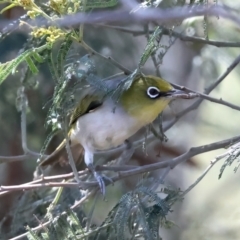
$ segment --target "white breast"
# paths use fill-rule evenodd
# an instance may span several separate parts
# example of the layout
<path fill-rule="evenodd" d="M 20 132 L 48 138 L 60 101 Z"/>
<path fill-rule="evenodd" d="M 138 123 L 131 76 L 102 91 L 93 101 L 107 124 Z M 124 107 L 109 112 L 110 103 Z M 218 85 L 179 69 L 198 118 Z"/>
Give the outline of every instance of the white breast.
<path fill-rule="evenodd" d="M 90 150 L 88 151 L 94 152 L 98 150 L 105 150 L 110 149 L 116 147 L 120 145 L 142 127 L 138 121 L 132 117 L 128 115 L 119 105 L 116 106 L 112 100 L 110 98 L 104 102 L 102 106 L 93 111 L 82 116 L 77 120 L 75 128 L 72 132 L 71 139 L 78 142 L 83 146 L 85 150 Z"/>

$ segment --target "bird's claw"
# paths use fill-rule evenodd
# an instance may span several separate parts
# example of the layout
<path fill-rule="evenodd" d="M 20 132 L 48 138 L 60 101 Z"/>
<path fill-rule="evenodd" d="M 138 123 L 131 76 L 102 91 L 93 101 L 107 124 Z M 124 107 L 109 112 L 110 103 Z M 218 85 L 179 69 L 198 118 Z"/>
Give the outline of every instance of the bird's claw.
<path fill-rule="evenodd" d="M 99 185 L 100 189 L 101 192 L 103 196 L 105 196 L 106 190 L 105 182 L 110 182 L 112 184 L 114 183 L 112 179 L 106 176 L 101 174 L 98 172 L 94 170 L 92 170 L 93 173 L 95 178 Z"/>

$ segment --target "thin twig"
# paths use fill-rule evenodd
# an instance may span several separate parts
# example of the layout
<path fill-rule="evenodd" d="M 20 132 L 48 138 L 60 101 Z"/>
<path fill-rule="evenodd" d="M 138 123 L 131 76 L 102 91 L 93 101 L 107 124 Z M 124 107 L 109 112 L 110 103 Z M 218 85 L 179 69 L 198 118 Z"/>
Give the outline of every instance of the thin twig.
<path fill-rule="evenodd" d="M 123 66 L 111 57 L 110 56 L 108 57 L 103 55 L 96 51 L 83 41 L 80 42 L 80 43 L 85 49 L 89 53 L 93 55 L 99 56 L 100 57 L 111 63 L 111 64 L 115 66 L 126 74 L 128 75 L 131 74 L 132 71 L 131 71 L 125 67 Z"/>
<path fill-rule="evenodd" d="M 207 88 L 205 89 L 204 94 L 205 95 L 209 94 L 209 93 L 219 85 L 232 71 L 239 63 L 240 61 L 240 54 L 238 57 L 234 59 L 234 60 L 222 75 L 213 83 Z M 164 125 L 164 132 L 170 129 L 181 117 L 190 112 L 198 108 L 202 102 L 203 102 L 204 98 L 201 98 L 197 100 L 191 105 L 187 108 L 177 114 L 173 120 L 169 122 L 165 127 Z"/>
<path fill-rule="evenodd" d="M 236 42 L 222 41 L 208 40 L 204 38 L 199 37 L 189 36 L 179 33 L 175 31 L 170 30 L 166 28 L 163 28 L 163 34 L 170 35 L 170 36 L 174 36 L 183 41 L 191 42 L 200 43 L 208 45 L 210 45 L 218 47 L 240 47 L 240 42 Z"/>
<path fill-rule="evenodd" d="M 209 101 L 214 102 L 218 104 L 224 105 L 231 108 L 236 110 L 240 110 L 240 106 L 238 106 L 227 101 L 225 101 L 221 98 L 219 99 L 215 98 L 203 93 L 201 93 L 197 91 L 191 89 L 184 86 L 176 85 L 178 84 L 171 83 L 175 88 L 190 92 L 198 94 L 198 96 Z"/>
<path fill-rule="evenodd" d="M 82 23 L 88 24 L 92 24 L 98 26 L 103 23 L 105 27 L 111 26 L 110 23 L 116 24 L 117 23 L 121 23 L 130 22 L 134 23 L 145 22 L 150 22 L 154 21 L 160 24 L 168 23 L 169 22 L 177 20 L 175 19 L 183 20 L 190 17 L 203 16 L 207 14 L 209 16 L 216 16 L 225 18 L 230 20 L 240 26 L 240 20 L 239 15 L 233 14 L 235 9 L 231 9 L 225 5 L 215 5 L 209 7 L 205 6 L 198 5 L 191 8 L 187 6 L 179 7 L 174 7 L 166 9 L 156 8 L 139 8 L 137 11 L 129 13 L 132 9 L 128 7 L 124 10 L 119 10 L 119 9 L 108 11 L 110 10 L 100 11 L 101 12 L 95 11 L 86 13 L 80 12 L 72 15 L 68 15 L 59 19 L 55 21 L 46 22 L 46 26 L 50 25 L 55 24 L 60 27 L 68 27 L 78 25 Z M 226 42 L 206 40 L 203 38 L 197 38 L 188 36 L 180 35 L 177 33 L 172 33 L 182 40 L 187 41 L 194 41 L 219 47 L 239 47 L 239 43 Z M 30 25 L 33 26 L 37 25 L 42 26 L 44 21 L 38 19 L 25 21 Z M 115 29 L 123 31 L 132 33 L 132 30 L 124 29 L 120 29 L 121 27 L 114 26 Z M 8 24 L 12 24 L 12 21 L 4 21 L 0 26 L 2 28 Z M 141 34 L 146 34 L 142 31 L 136 31 L 136 35 Z M 164 34 L 169 34 L 168 29 L 166 29 Z M 19 30 L 24 31 L 24 28 Z"/>
<path fill-rule="evenodd" d="M 96 187 L 92 190 L 86 194 L 86 196 L 82 198 L 69 208 L 72 209 L 72 210 L 76 208 L 77 207 L 78 207 L 84 202 L 91 196 L 97 193 L 97 192 L 99 189 L 97 181 L 96 184 L 97 187 Z"/>
<path fill-rule="evenodd" d="M 229 148 L 231 149 L 226 152 L 222 154 L 217 156 L 218 157 L 214 157 L 216 158 L 210 162 L 210 164 L 200 176 L 201 177 L 198 177 L 196 181 L 187 188 L 180 196 L 180 198 L 184 197 L 187 194 L 201 181 L 214 165 L 219 161 L 227 156 L 231 154 L 232 150 L 233 152 L 234 150 L 233 148 Z"/>
<path fill-rule="evenodd" d="M 158 169 L 165 168 L 170 168 L 172 169 L 177 166 L 177 165 L 186 161 L 192 157 L 209 151 L 216 150 L 221 148 L 225 148 L 230 145 L 240 140 L 240 135 L 232 138 L 224 140 L 201 146 L 191 148 L 189 151 L 173 159 L 155 163 L 139 167 L 125 171 L 119 172 L 118 175 L 112 178 L 113 182 L 115 182 L 127 177 L 146 172 L 150 172 Z M 78 186 L 78 183 L 69 182 L 65 183 L 61 182 L 46 182 L 42 183 L 26 184 L 21 185 L 11 186 L 1 186 L 0 191 L 15 191 L 31 189 L 45 187 L 55 187 L 53 186 L 60 187 L 64 186 L 67 187 L 74 187 Z M 98 184 L 95 180 L 91 182 L 81 182 L 83 188 L 94 187 L 98 190 Z"/>
<path fill-rule="evenodd" d="M 116 10 L 87 13 L 88 14 L 80 12 L 73 15 L 69 15 L 54 22 L 59 26 L 66 27 L 77 25 L 81 23 L 89 24 L 93 24 L 106 23 L 106 24 L 115 23 L 119 22 L 124 23 L 128 22 L 135 23 L 150 21 L 150 22 L 154 21 L 160 24 L 168 23 L 177 19 L 180 21 L 190 17 L 203 16 L 207 14 L 209 16 L 217 16 L 225 18 L 230 20 L 240 26 L 240 20 L 239 16 L 232 14 L 228 7 L 223 5 L 211 6 L 210 7 L 198 5 L 191 8 L 187 6 L 179 7 L 175 7 L 166 9 L 156 8 L 141 8 L 134 12 L 129 13 L 132 9 L 121 10 L 117 9 Z M 47 24 L 52 24 L 51 22 Z"/>
<path fill-rule="evenodd" d="M 76 207 L 82 204 L 91 196 L 95 194 L 97 190 L 95 189 L 93 189 L 93 190 L 87 193 L 85 197 L 81 198 L 81 200 L 79 200 L 76 204 L 71 207 L 72 210 Z M 52 221 L 48 220 L 50 221 L 44 222 L 46 223 L 42 223 L 38 226 L 30 229 L 35 232 L 36 232 L 44 228 L 52 223 Z M 28 232 L 25 233 L 20 235 L 19 235 L 16 237 L 9 239 L 10 240 L 18 240 L 23 238 L 27 236 L 28 234 Z M 61 213 L 61 216 L 66 215 L 66 212 L 65 211 Z"/>
<path fill-rule="evenodd" d="M 118 174 L 122 177 L 125 177 L 146 172 L 150 172 L 161 168 L 165 168 L 170 166 L 172 169 L 177 166 L 177 165 L 186 161 L 192 157 L 202 153 L 205 153 L 210 151 L 219 149 L 224 148 L 238 141 L 240 141 L 240 136 L 237 136 L 232 138 L 217 142 L 197 147 L 190 148 L 187 152 L 171 160 L 168 160 L 156 163 L 143 166 L 132 170 L 121 172 Z M 119 177 L 115 177 L 113 179 L 114 182 Z"/>
<path fill-rule="evenodd" d="M 19 89 L 20 93 L 20 97 L 21 115 L 21 136 L 22 148 L 25 154 L 26 155 L 39 156 L 39 154 L 37 154 L 34 152 L 28 149 L 27 144 L 27 122 L 26 118 L 27 102 L 28 101 L 27 97 L 25 93 L 25 87 L 20 87 Z M 13 160 L 14 159 L 10 160 L 13 161 Z M 15 160 L 17 159 L 16 157 Z M 2 162 L 1 160 L 0 162 Z"/>
<path fill-rule="evenodd" d="M 43 228 L 44 228 L 50 224 L 51 222 L 52 221 L 48 221 L 44 223 L 42 223 L 38 226 L 30 229 L 33 231 L 38 231 Z M 18 240 L 24 238 L 28 235 L 28 232 L 25 233 L 20 235 L 19 235 L 8 240 Z"/>
<path fill-rule="evenodd" d="M 7 163 L 19 161 L 31 160 L 31 159 L 40 157 L 40 154 L 32 151 L 28 152 L 27 154 L 14 156 L 0 156 L 0 164 L 3 163 Z"/>
<path fill-rule="evenodd" d="M 240 47 L 240 42 L 220 41 L 210 40 L 206 40 L 205 38 L 190 36 L 180 33 L 164 27 L 162 27 L 162 34 L 164 35 L 173 36 L 183 41 L 190 42 L 200 43 L 208 45 L 210 45 L 218 47 L 228 47 L 235 48 Z M 98 27 L 109 28 L 119 31 L 132 34 L 134 36 L 139 36 L 147 34 L 146 31 L 142 30 L 135 30 L 128 28 L 123 27 L 114 25 L 101 24 L 97 24 Z M 154 33 L 154 30 L 148 30 L 148 34 L 150 34 Z"/>
<path fill-rule="evenodd" d="M 21 98 L 21 116 L 21 136 L 22 148 L 25 154 L 29 152 L 28 148 L 27 147 L 27 135 L 26 124 L 27 126 L 26 119 L 26 114 L 27 102 L 27 98 L 24 91 L 25 91 L 25 88 L 23 87 L 20 88 L 21 94 L 20 92 Z"/>
<path fill-rule="evenodd" d="M 78 173 L 75 162 L 73 158 L 73 157 L 70 146 L 69 142 L 69 138 L 67 134 L 66 141 L 66 149 L 68 157 L 69 163 L 73 172 L 74 177 L 77 183 L 81 186 L 82 186 L 82 182 L 80 181 Z"/>
<path fill-rule="evenodd" d="M 73 173 L 68 173 L 70 174 L 64 174 L 53 176 L 45 176 L 39 179 L 26 183 L 18 185 L 17 185 L 19 188 L 19 190 L 23 190 L 25 186 L 31 185 L 34 184 L 42 184 L 46 182 L 48 183 L 50 181 L 62 180 L 73 179 L 74 176 Z M 1 191 L 0 189 L 0 196 L 5 195 L 11 193 L 10 191 Z M 89 172 L 88 170 L 83 170 L 85 171 L 80 171 L 78 172 L 79 176 L 83 175 Z M 1 186 L 0 188 L 1 190 Z"/>

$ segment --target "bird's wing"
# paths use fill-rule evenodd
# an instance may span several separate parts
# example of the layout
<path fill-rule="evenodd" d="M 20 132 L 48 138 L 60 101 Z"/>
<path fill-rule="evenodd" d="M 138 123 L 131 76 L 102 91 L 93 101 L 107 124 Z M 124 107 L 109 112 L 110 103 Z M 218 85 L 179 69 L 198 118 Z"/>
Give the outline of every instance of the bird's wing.
<path fill-rule="evenodd" d="M 104 99 L 108 94 L 116 89 L 123 79 L 123 76 L 118 76 L 108 80 L 104 81 L 105 87 L 106 85 L 107 90 L 104 91 L 95 87 L 90 87 L 86 92 L 84 96 L 80 99 L 78 104 L 74 111 L 73 112 L 70 118 L 69 126 L 72 126 L 77 120 L 77 119 L 83 115 L 93 111 L 102 105 Z"/>
<path fill-rule="evenodd" d="M 81 116 L 93 111 L 97 108 L 102 105 L 103 101 L 103 95 L 98 93 L 97 94 L 96 91 L 85 95 L 79 102 L 77 106 L 74 110 L 70 118 L 70 122 L 69 124 L 70 126 L 74 124 L 77 120 Z"/>

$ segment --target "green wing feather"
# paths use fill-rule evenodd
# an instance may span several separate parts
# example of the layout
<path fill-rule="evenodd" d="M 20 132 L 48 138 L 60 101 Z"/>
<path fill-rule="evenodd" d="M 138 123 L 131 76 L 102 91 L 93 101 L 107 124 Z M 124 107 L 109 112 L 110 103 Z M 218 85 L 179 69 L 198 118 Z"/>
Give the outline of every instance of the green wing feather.
<path fill-rule="evenodd" d="M 69 126 L 71 126 L 76 123 L 77 119 L 83 115 L 84 115 L 94 110 L 102 105 L 103 101 L 107 94 L 108 93 L 100 89 L 96 89 L 95 87 L 90 87 L 85 93 L 83 97 L 80 100 L 77 106 L 74 110 L 70 118 L 70 121 Z M 116 89 L 122 79 L 122 76 L 114 79 L 105 81 L 105 85 L 106 85 L 109 91 Z"/>
<path fill-rule="evenodd" d="M 104 94 L 100 94 L 95 91 L 85 95 L 79 102 L 77 106 L 74 110 L 70 118 L 70 123 L 69 125 L 71 126 L 76 123 L 77 119 L 82 116 L 92 111 L 93 111 L 100 106 L 101 106 L 103 102 Z"/>
<path fill-rule="evenodd" d="M 71 116 L 70 115 L 70 120 L 69 125 L 70 127 L 75 124 L 78 118 L 92 111 L 101 106 L 104 100 L 108 93 L 107 92 L 95 87 L 89 87 L 79 101 Z M 107 86 L 108 91 L 114 90 L 117 88 L 123 77 L 122 76 L 118 76 L 113 79 L 104 81 L 105 82 L 105 86 Z"/>

